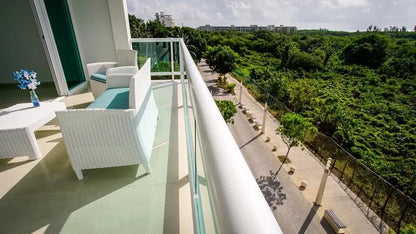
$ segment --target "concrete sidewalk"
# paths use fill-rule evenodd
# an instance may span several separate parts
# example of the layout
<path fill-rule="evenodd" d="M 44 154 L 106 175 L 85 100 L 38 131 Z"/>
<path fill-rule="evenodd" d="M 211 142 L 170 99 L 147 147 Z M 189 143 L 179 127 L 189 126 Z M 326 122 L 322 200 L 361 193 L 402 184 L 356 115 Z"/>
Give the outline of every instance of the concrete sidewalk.
<path fill-rule="evenodd" d="M 318 190 L 323 172 L 324 167 L 308 149 L 302 151 L 300 147 L 292 148 L 289 155 L 290 163 L 283 165 L 283 169 L 280 171 L 277 179 L 284 188 L 292 190 L 286 193 L 297 199 L 297 203 L 306 203 L 302 206 L 296 204 L 292 204 L 303 211 L 302 217 L 306 217 L 305 221 L 301 223 L 293 221 L 294 225 L 298 225 L 298 227 L 282 227 L 282 230 L 287 230 L 291 232 L 295 230 L 299 233 L 319 233 L 328 231 L 326 222 L 322 221 L 325 209 L 332 209 L 345 225 L 347 233 L 377 233 L 379 232 L 367 217 L 369 213 L 372 220 L 377 220 L 378 217 L 373 216 L 370 211 L 366 216 L 353 200 L 354 195 L 349 195 L 348 190 L 339 184 L 335 178 L 330 176 L 328 179 L 321 207 L 315 207 L 312 205 Z M 262 178 L 269 178 L 264 169 L 259 173 L 255 171 L 261 168 L 271 168 L 275 171 L 281 163 L 276 157 L 286 154 L 287 148 L 281 137 L 275 130 L 279 124 L 277 120 L 267 111 L 265 130 L 265 134 L 260 134 L 260 130 L 254 131 L 253 138 L 240 148 L 246 159 L 254 175 L 258 181 Z M 211 90 L 213 95 L 218 99 L 231 99 L 238 100 L 240 90 L 239 83 L 229 75 L 226 76 L 228 82 L 237 84 L 235 90 L 236 95 L 234 97 L 220 89 L 214 87 L 216 74 L 210 74 L 210 70 L 203 60 L 200 64 L 201 73 L 204 77 Z M 272 156 L 273 164 L 265 157 L 262 162 L 258 160 L 250 163 L 251 159 L 246 156 L 244 151 L 246 147 L 252 147 L 249 143 L 255 140 L 262 143 Z M 241 102 L 256 118 L 260 125 L 263 121 L 264 107 L 251 96 L 243 86 L 242 98 Z M 247 125 L 249 129 L 248 120 L 241 112 L 241 108 L 238 108 L 240 117 L 236 117 L 236 121 L 237 129 Z M 288 222 L 288 214 L 274 214 L 280 224 Z M 293 206 L 286 201 L 277 201 L 277 204 L 282 206 L 279 211 L 285 210 L 284 206 Z M 306 180 L 308 184 L 304 190 L 299 189 L 302 180 Z M 296 169 L 294 174 L 290 175 L 288 174 L 290 166 Z M 320 229 L 317 225 L 315 219 L 321 220 L 320 224 L 325 229 Z M 248 123 L 241 123 L 241 115 L 243 118 Z M 315 226 L 313 229 L 308 229 L 308 225 Z M 266 137 L 270 137 L 270 141 L 266 142 Z M 277 150 L 273 150 L 273 146 L 277 146 Z M 306 210 L 302 207 L 308 207 L 310 208 Z M 254 164 L 268 164 L 266 165 L 256 165 Z M 386 232 L 384 227 L 382 233 Z M 260 187 L 264 186 L 259 182 Z M 236 126 L 230 126 L 232 132 L 232 128 Z"/>

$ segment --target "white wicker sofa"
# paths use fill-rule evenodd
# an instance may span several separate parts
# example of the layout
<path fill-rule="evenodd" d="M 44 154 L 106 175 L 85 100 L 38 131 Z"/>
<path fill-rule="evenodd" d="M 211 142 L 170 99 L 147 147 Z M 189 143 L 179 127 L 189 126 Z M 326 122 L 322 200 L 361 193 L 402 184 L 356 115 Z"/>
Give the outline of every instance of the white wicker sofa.
<path fill-rule="evenodd" d="M 85 109 L 75 109 L 56 112 L 59 122 L 71 165 L 79 180 L 83 179 L 82 169 L 88 169 L 112 167 L 139 164 L 143 165 L 147 173 L 151 173 L 150 160 L 156 128 L 158 112 L 151 87 L 150 70 L 150 58 L 137 73 L 124 84 L 120 82 L 122 79 L 114 78 L 117 82 L 107 81 L 108 89 Z"/>
<path fill-rule="evenodd" d="M 101 62 L 91 63 L 87 64 L 87 68 L 89 81 L 92 94 L 96 98 L 102 94 L 107 88 L 107 80 L 109 76 L 113 76 L 115 74 L 125 74 L 134 75 L 138 71 L 137 64 L 137 51 L 129 49 L 117 49 L 116 52 L 117 62 Z"/>

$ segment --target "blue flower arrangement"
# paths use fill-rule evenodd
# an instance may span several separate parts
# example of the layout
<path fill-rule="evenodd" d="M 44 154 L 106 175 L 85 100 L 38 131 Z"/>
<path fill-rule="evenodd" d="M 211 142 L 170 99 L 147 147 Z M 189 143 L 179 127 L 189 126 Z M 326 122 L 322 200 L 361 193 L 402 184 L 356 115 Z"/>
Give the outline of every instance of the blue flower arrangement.
<path fill-rule="evenodd" d="M 37 73 L 32 70 L 21 69 L 19 73 L 19 71 L 13 72 L 15 79 L 13 79 L 19 83 L 17 86 L 22 89 L 28 89 L 32 90 L 32 91 L 36 89 L 39 84 L 40 86 L 40 82 L 36 79 Z"/>

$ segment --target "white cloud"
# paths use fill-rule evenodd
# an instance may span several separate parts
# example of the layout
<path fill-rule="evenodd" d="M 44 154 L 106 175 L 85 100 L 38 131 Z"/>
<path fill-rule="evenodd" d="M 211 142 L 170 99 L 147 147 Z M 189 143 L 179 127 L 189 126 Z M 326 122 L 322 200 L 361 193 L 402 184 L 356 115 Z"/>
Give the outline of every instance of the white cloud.
<path fill-rule="evenodd" d="M 361 7 L 368 6 L 369 4 L 367 0 L 319 0 L 319 2 L 323 7 L 338 8 L 344 8 L 357 7 Z"/>
<path fill-rule="evenodd" d="M 370 25 L 376 25 L 381 28 L 392 26 L 404 26 L 413 29 L 416 22 L 413 16 L 416 11 L 416 0 L 208 0 L 127 0 L 129 13 L 145 20 L 153 20 L 156 12 L 164 11 L 167 14 L 172 14 L 176 24 L 185 26 L 196 27 L 207 24 L 214 25 L 249 25 L 253 24 L 262 25 L 268 25 L 272 24 L 277 25 L 293 25 L 299 28 L 326 28 L 334 30 L 345 30 L 352 31 L 365 29 Z"/>

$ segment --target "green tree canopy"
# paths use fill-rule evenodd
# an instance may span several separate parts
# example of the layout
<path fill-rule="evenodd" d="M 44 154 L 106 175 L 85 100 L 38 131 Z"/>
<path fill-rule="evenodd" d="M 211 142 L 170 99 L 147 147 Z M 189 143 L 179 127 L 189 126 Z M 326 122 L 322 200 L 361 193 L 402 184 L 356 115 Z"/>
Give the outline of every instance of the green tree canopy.
<path fill-rule="evenodd" d="M 146 29 L 146 25 L 144 21 L 141 19 L 137 18 L 133 15 L 130 15 L 129 13 L 128 18 L 129 16 L 129 21 L 131 36 L 133 38 L 138 38 L 147 37 Z"/>
<path fill-rule="evenodd" d="M 201 33 L 192 28 L 187 27 L 183 27 L 178 29 L 180 29 L 180 30 L 179 34 L 174 36 L 183 38 L 185 43 L 187 46 L 194 60 L 199 61 L 201 60 L 203 52 L 206 50 L 207 43 L 204 37 L 202 37 Z"/>
<path fill-rule="evenodd" d="M 131 36 L 133 38 L 162 38 L 171 37 L 182 38 L 187 46 L 194 60 L 198 61 L 202 58 L 202 54 L 206 49 L 207 42 L 200 32 L 195 29 L 187 27 L 165 27 L 161 22 L 157 21 L 152 21 L 144 22 L 144 20 L 137 18 L 133 15 L 129 15 L 129 20 Z"/>
<path fill-rule="evenodd" d="M 234 119 L 232 118 L 237 111 L 235 107 L 233 102 L 228 100 L 215 100 L 216 103 L 226 123 L 234 123 Z"/>
<path fill-rule="evenodd" d="M 332 138 L 341 146 L 359 160 L 405 193 L 416 199 L 416 124 L 416 33 L 399 31 L 400 27 L 391 27 L 387 30 L 374 32 L 372 26 L 372 32 L 337 32 L 324 29 L 314 30 L 299 30 L 295 35 L 284 35 L 274 32 L 203 32 L 210 46 L 227 45 L 240 54 L 237 65 L 233 72 L 236 78 L 241 79 L 257 99 L 268 103 L 271 110 L 279 117 L 290 110 L 300 114 L 312 122 L 324 134 Z M 328 142 L 324 139 L 317 138 L 310 144 L 315 150 L 322 151 L 327 150 L 331 154 L 339 154 L 337 147 L 321 147 Z"/>
<path fill-rule="evenodd" d="M 161 38 L 168 37 L 172 36 L 171 32 L 159 21 L 148 21 L 146 25 L 146 29 L 151 37 L 157 38 Z"/>
<path fill-rule="evenodd" d="M 206 61 L 211 68 L 216 72 L 221 73 L 219 74 L 224 75 L 229 72 L 230 72 L 236 67 L 236 63 L 239 57 L 239 55 L 235 52 L 228 46 L 217 45 L 219 46 L 211 47 L 209 46 L 204 54 Z"/>
<path fill-rule="evenodd" d="M 343 54 L 347 63 L 354 64 L 364 65 L 372 68 L 376 68 L 380 66 L 386 59 L 387 55 L 386 50 L 388 46 L 388 41 L 385 36 L 382 36 L 378 34 L 369 34 L 371 35 L 364 36 L 355 40 L 343 50 Z"/>
<path fill-rule="evenodd" d="M 302 69 L 306 71 L 321 70 L 323 67 L 323 60 L 318 57 L 308 53 L 304 52 L 300 52 L 298 53 L 294 53 L 288 65 L 288 68 L 295 69 Z"/>
<path fill-rule="evenodd" d="M 283 141 L 287 145 L 288 149 L 283 162 L 278 169 L 275 174 L 274 179 L 287 159 L 290 151 L 292 147 L 299 146 L 301 142 L 307 138 L 312 137 L 318 132 L 317 128 L 310 122 L 305 118 L 298 114 L 294 113 L 286 113 L 281 120 L 281 127 L 277 129 L 280 131 Z"/>
<path fill-rule="evenodd" d="M 282 126 L 278 129 L 281 133 L 283 140 L 288 147 L 288 153 L 291 148 L 297 146 L 304 140 L 308 137 L 314 136 L 317 132 L 317 128 L 313 126 L 313 124 L 305 118 L 298 114 L 294 113 L 287 113 L 282 117 L 281 122 Z"/>

